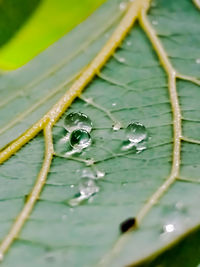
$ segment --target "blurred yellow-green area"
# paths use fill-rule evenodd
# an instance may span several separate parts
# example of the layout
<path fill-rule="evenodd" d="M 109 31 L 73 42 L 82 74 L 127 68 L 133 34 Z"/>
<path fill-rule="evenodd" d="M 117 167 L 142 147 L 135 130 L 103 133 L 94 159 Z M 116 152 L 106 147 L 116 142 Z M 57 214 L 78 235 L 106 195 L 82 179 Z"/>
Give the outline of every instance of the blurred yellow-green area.
<path fill-rule="evenodd" d="M 97 8 L 106 0 L 30 0 L 0 0 L 0 69 L 5 70 L 10 70 L 15 69 L 25 64 L 35 56 L 57 40 L 76 26 L 89 16 Z"/>

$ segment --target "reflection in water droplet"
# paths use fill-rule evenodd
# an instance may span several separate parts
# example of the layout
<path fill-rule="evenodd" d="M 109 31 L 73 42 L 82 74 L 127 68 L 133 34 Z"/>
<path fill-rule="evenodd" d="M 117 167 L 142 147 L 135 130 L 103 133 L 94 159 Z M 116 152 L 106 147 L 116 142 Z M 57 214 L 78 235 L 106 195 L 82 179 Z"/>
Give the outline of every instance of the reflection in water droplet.
<path fill-rule="evenodd" d="M 120 130 L 121 126 L 122 125 L 118 122 L 117 122 L 112 126 L 114 127 L 112 127 L 114 131 L 116 131 Z"/>
<path fill-rule="evenodd" d="M 75 130 L 71 133 L 70 138 L 70 144 L 73 148 L 78 149 L 83 149 L 89 146 L 90 144 L 91 146 L 91 137 L 90 135 L 86 130 L 82 129 L 77 129 L 79 130 Z"/>
<path fill-rule="evenodd" d="M 64 120 L 64 126 L 67 131 L 71 132 L 78 129 L 83 129 L 87 131 L 87 132 L 91 132 L 92 128 L 92 123 L 89 117 L 86 115 L 80 112 L 74 112 L 67 115 Z"/>
<path fill-rule="evenodd" d="M 200 58 L 198 58 L 197 60 L 196 58 L 196 63 L 199 64 L 200 64 Z"/>
<path fill-rule="evenodd" d="M 152 22 L 153 25 L 158 25 L 158 21 L 154 20 Z"/>
<path fill-rule="evenodd" d="M 116 103 L 112 103 L 112 106 L 116 106 Z"/>
<path fill-rule="evenodd" d="M 172 224 L 167 224 L 163 226 L 163 229 L 164 233 L 170 233 L 175 231 L 175 226 Z"/>
<path fill-rule="evenodd" d="M 134 122 L 129 124 L 126 130 L 126 135 L 129 141 L 134 143 L 138 143 L 142 141 L 147 140 L 147 136 L 148 137 L 146 128 L 142 123 L 136 122 Z"/>
<path fill-rule="evenodd" d="M 121 2 L 119 6 L 120 10 L 125 10 L 127 6 L 127 3 L 125 2 Z"/>

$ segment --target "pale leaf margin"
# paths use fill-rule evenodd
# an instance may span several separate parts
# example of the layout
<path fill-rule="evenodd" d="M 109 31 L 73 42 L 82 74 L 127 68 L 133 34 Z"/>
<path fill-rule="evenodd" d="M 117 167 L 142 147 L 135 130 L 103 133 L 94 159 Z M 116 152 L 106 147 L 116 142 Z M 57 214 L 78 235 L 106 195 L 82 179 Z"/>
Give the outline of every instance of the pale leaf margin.
<path fill-rule="evenodd" d="M 182 75 L 176 72 L 169 60 L 166 53 L 147 18 L 147 13 L 150 6 L 150 0 L 136 0 L 128 6 L 127 11 L 120 23 L 108 41 L 105 45 L 93 60 L 84 70 L 66 93 L 53 107 L 50 111 L 46 114 L 28 130 L 6 148 L 0 152 L 0 165 L 4 162 L 38 134 L 40 131 L 44 131 L 45 151 L 44 160 L 36 182 L 22 210 L 17 217 L 9 232 L 0 245 L 0 259 L 3 260 L 4 255 L 19 234 L 24 224 L 28 218 L 45 184 L 52 160 L 53 156 L 55 155 L 53 146 L 52 135 L 52 128 L 58 120 L 75 99 L 81 95 L 81 93 L 89 83 L 105 64 L 119 46 L 137 19 L 151 42 L 168 77 L 168 86 L 173 116 L 173 123 L 174 141 L 171 172 L 169 176 L 166 180 L 150 198 L 140 211 L 136 217 L 137 228 L 145 216 L 174 182 L 177 179 L 179 179 L 181 142 L 183 140 L 187 142 L 199 143 L 200 141 L 196 140 L 192 140 L 182 136 L 182 117 L 176 87 L 176 80 L 179 79 L 190 81 L 200 86 L 200 81 L 194 77 Z M 132 228 L 125 234 L 120 237 L 109 254 L 104 257 L 100 263 L 106 264 L 122 246 L 128 237 L 130 233 L 135 228 Z M 200 8 L 200 4 L 199 0 L 193 1 L 197 8 Z"/>

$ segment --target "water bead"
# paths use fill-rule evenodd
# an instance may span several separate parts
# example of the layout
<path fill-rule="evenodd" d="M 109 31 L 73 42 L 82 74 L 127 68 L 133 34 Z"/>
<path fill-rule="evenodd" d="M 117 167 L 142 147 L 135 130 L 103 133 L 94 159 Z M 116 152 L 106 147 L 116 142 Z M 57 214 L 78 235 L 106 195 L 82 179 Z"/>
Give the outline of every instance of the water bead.
<path fill-rule="evenodd" d="M 133 122 L 129 124 L 126 130 L 126 136 L 129 141 L 136 144 L 143 141 L 147 139 L 148 136 L 146 128 L 142 123 L 137 122 Z"/>
<path fill-rule="evenodd" d="M 76 129 L 78 130 L 74 130 L 70 135 L 70 139 L 69 141 L 71 146 L 75 149 L 83 149 L 91 145 L 91 137 L 90 135 L 86 130 L 82 129 Z"/>
<path fill-rule="evenodd" d="M 79 112 L 72 112 L 65 117 L 64 122 L 64 127 L 67 131 L 71 132 L 78 129 L 83 129 L 87 131 L 87 132 L 91 132 L 92 128 L 92 123 L 90 119 L 86 114 Z"/>
<path fill-rule="evenodd" d="M 81 196 L 84 196 L 82 197 L 88 198 L 98 192 L 99 192 L 99 188 L 96 183 L 94 179 L 86 178 L 82 178 L 79 185 L 79 189 Z"/>

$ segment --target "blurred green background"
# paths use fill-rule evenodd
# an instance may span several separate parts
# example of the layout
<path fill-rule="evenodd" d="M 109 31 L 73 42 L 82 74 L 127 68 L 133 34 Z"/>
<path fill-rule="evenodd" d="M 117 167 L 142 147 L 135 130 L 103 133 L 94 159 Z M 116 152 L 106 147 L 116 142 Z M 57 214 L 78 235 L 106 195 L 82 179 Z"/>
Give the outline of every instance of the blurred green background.
<path fill-rule="evenodd" d="M 47 0 L 0 0 L 0 69 L 5 70 L 10 70 L 15 69 L 25 64 L 35 56 L 57 40 L 76 26 L 89 16 L 97 8 L 102 4 L 105 0 Z"/>

